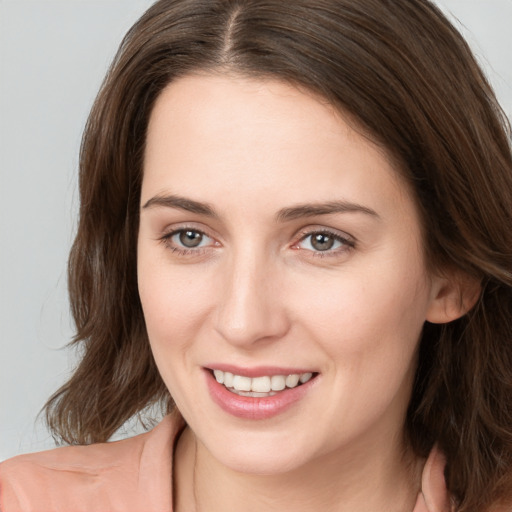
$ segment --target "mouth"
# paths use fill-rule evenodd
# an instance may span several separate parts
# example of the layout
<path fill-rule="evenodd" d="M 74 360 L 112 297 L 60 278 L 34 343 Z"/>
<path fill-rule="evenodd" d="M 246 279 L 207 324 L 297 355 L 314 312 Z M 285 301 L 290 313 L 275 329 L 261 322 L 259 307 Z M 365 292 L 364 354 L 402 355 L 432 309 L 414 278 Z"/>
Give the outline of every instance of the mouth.
<path fill-rule="evenodd" d="M 306 383 L 317 375 L 311 372 L 271 375 L 265 375 L 254 377 L 250 377 L 236 374 L 218 369 L 211 370 L 216 381 L 231 392 L 239 396 L 259 398 L 271 397 L 285 390 L 295 388 Z"/>
<path fill-rule="evenodd" d="M 294 405 L 305 399 L 317 385 L 320 374 L 312 371 L 297 370 L 293 373 L 287 369 L 247 369 L 238 371 L 234 368 L 205 368 L 206 383 L 212 400 L 223 410 L 233 416 L 246 420 L 265 420 L 282 414 Z"/>

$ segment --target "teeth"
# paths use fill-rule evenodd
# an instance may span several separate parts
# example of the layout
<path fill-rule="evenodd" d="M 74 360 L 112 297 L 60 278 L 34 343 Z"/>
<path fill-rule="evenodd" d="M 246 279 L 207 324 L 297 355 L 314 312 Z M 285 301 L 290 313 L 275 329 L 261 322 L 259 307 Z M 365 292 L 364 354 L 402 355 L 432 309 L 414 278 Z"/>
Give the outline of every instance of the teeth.
<path fill-rule="evenodd" d="M 300 382 L 304 384 L 305 383 L 309 381 L 312 377 L 312 373 L 303 373 L 305 374 L 301 374 L 299 380 L 300 378 Z"/>
<path fill-rule="evenodd" d="M 298 383 L 300 378 L 298 374 L 294 374 L 286 376 L 286 382 L 285 380 L 286 387 L 291 388 L 295 387 Z"/>
<path fill-rule="evenodd" d="M 235 375 L 233 379 L 233 388 L 239 391 L 251 391 L 252 378 L 236 375 Z"/>
<path fill-rule="evenodd" d="M 260 398 L 276 395 L 276 392 L 256 392 L 250 391 L 250 392 L 234 390 L 236 389 L 232 388 L 229 390 L 240 396 L 246 396 Z"/>
<path fill-rule="evenodd" d="M 253 378 L 252 380 L 251 389 L 251 391 L 263 393 L 267 393 L 271 391 L 271 381 L 270 377 L 266 376 L 262 377 Z"/>
<path fill-rule="evenodd" d="M 223 384 L 227 387 L 233 387 L 233 381 L 234 377 L 232 373 L 228 372 L 223 372 L 219 371 L 220 373 L 224 373 L 224 375 Z"/>
<path fill-rule="evenodd" d="M 214 370 L 213 372 L 215 377 L 217 381 L 218 382 L 222 384 L 224 383 L 224 372 L 223 372 L 219 370 Z"/>
<path fill-rule="evenodd" d="M 280 391 L 284 389 L 285 389 L 286 385 L 285 381 L 285 377 L 281 375 L 276 375 L 271 377 L 271 387 L 273 391 Z"/>
<path fill-rule="evenodd" d="M 233 374 L 229 372 L 224 372 L 215 368 L 213 372 L 216 381 L 240 395 L 245 396 L 273 396 L 275 392 L 284 390 L 286 388 L 293 388 L 299 385 L 299 383 L 303 384 L 307 382 L 312 378 L 313 374 L 310 372 L 299 374 L 263 376 L 252 378 Z"/>

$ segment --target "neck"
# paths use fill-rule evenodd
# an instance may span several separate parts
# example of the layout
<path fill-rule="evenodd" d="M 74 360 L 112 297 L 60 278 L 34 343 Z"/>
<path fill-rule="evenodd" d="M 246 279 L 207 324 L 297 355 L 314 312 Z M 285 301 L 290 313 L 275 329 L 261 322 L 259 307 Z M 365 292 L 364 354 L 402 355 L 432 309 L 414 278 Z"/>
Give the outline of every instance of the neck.
<path fill-rule="evenodd" d="M 175 456 L 175 512 L 223 512 L 227 510 L 297 512 L 316 510 L 320 509 L 324 512 L 398 512 L 412 512 L 420 488 L 421 464 L 408 450 L 404 450 L 401 440 L 372 446 L 367 444 L 362 447 L 352 446 L 343 452 L 331 453 L 285 473 L 273 475 L 255 475 L 234 471 L 220 463 L 210 453 L 195 437 L 190 429 L 186 429 L 180 438 Z"/>

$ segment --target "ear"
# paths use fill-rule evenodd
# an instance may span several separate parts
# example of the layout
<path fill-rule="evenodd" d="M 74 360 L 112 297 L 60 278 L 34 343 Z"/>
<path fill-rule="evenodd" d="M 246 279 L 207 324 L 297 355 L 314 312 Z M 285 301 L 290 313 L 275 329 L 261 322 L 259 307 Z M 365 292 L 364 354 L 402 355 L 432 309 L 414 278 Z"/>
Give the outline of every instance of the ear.
<path fill-rule="evenodd" d="M 432 289 L 431 299 L 427 311 L 426 320 L 432 323 L 448 323 L 461 317 L 467 313 L 476 303 L 480 295 L 482 287 L 479 279 L 470 276 L 459 271 L 452 271 L 442 276 L 434 276 L 432 279 Z"/>

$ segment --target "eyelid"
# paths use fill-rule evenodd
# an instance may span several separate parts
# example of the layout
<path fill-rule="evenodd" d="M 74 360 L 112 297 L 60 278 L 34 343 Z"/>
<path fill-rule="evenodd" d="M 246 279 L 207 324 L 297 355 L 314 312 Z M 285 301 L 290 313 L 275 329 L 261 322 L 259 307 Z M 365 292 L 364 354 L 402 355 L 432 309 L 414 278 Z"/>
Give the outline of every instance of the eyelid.
<path fill-rule="evenodd" d="M 357 240 L 351 235 L 341 230 L 319 225 L 313 225 L 301 229 L 294 237 L 294 241 L 291 245 L 291 249 L 302 250 L 309 253 L 314 257 L 331 256 L 335 256 L 355 248 Z M 195 223 L 186 223 L 179 225 L 172 225 L 166 228 L 163 232 L 156 240 L 160 242 L 168 249 L 182 255 L 199 255 L 212 248 L 223 245 L 216 239 L 219 238 L 209 233 L 209 230 L 198 227 Z M 325 251 L 302 248 L 298 245 L 313 234 L 324 234 L 330 236 L 336 241 L 340 242 L 343 246 L 333 249 L 326 249 Z M 202 245 L 195 247 L 188 247 L 176 244 L 172 242 L 172 238 L 178 234 L 187 230 L 194 231 L 211 240 L 207 245 Z"/>
<path fill-rule="evenodd" d="M 334 239 L 343 243 L 344 247 L 336 249 L 331 249 L 323 251 L 316 251 L 305 249 L 301 249 L 310 253 L 311 252 L 313 256 L 322 256 L 335 255 L 341 252 L 345 252 L 355 248 L 357 241 L 353 236 L 345 232 L 335 229 L 322 226 L 312 226 L 301 229 L 295 238 L 296 241 L 292 244 L 292 248 L 299 249 L 298 245 L 308 237 L 315 234 L 324 234 L 333 237 Z"/>
<path fill-rule="evenodd" d="M 323 225 L 318 225 L 314 224 L 300 229 L 295 237 L 295 238 L 300 239 L 311 234 L 318 233 L 324 233 L 328 234 L 356 243 L 356 238 L 350 234 L 344 231 L 334 228 Z"/>
<path fill-rule="evenodd" d="M 213 232 L 210 228 L 205 226 L 201 223 L 183 221 L 185 222 L 178 222 L 167 225 L 160 230 L 161 234 L 157 237 L 160 239 L 171 236 L 179 232 L 190 230 L 191 231 L 195 231 L 204 235 L 210 238 L 217 240 L 219 236 Z"/>
<path fill-rule="evenodd" d="M 174 225 L 165 229 L 163 233 L 156 239 L 164 245 L 164 246 L 172 251 L 182 255 L 190 255 L 192 254 L 197 255 L 201 254 L 208 249 L 212 247 L 217 247 L 221 245 L 216 238 L 216 237 L 208 233 L 207 230 L 200 228 L 192 224 L 187 223 L 179 226 Z M 185 231 L 194 231 L 209 239 L 213 242 L 205 246 L 192 247 L 178 246 L 172 243 L 172 238 L 176 235 Z"/>

